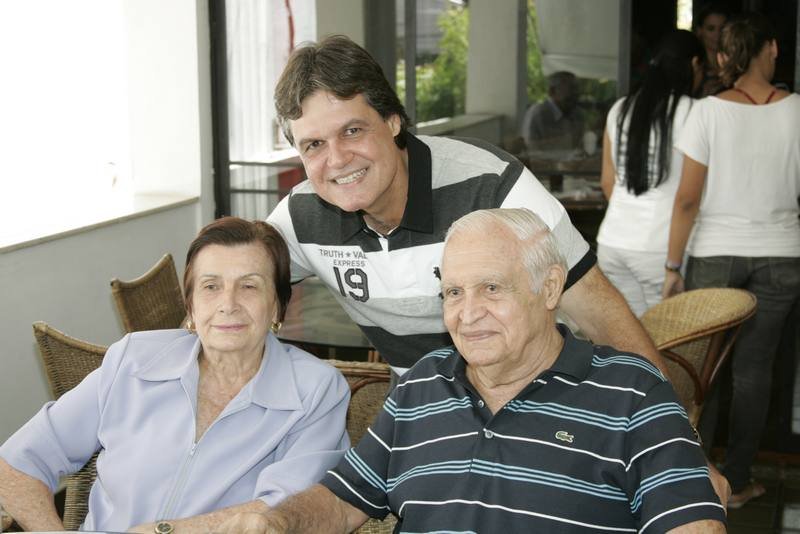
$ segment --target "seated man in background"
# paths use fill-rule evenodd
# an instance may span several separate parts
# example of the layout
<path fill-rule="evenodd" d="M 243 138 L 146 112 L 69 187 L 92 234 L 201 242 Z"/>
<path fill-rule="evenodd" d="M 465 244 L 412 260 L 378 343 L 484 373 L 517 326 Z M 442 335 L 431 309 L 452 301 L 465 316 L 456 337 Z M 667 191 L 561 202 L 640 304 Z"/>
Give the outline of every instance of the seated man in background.
<path fill-rule="evenodd" d="M 371 428 L 357 446 L 317 485 L 263 514 L 241 514 L 222 526 L 226 532 L 341 532 L 355 529 L 370 517 L 383 518 L 390 512 L 398 516 L 403 531 L 552 532 L 616 531 L 621 532 L 724 532 L 725 511 L 713 491 L 704 457 L 676 395 L 659 370 L 642 357 L 575 339 L 565 326 L 554 323 L 567 269 L 552 234 L 538 216 L 523 208 L 473 211 L 453 224 L 446 238 L 441 275 L 444 320 L 456 346 L 431 352 L 404 375 Z"/>
<path fill-rule="evenodd" d="M 560 71 L 549 75 L 548 80 L 548 100 L 531 105 L 524 115 L 520 134 L 529 149 L 542 151 L 547 150 L 571 150 L 583 147 L 584 120 L 581 111 L 577 108 L 579 93 L 576 76 L 568 71 Z"/>

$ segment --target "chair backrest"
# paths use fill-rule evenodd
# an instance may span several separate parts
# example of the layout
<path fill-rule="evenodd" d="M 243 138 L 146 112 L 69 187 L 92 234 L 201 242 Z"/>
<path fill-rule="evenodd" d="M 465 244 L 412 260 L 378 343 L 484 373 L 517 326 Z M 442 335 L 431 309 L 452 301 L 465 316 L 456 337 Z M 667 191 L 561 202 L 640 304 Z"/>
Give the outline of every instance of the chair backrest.
<path fill-rule="evenodd" d="M 391 371 L 387 363 L 326 360 L 341 371 L 347 380 L 351 391 L 351 398 L 348 410 L 346 425 L 353 447 L 359 442 L 381 409 L 388 393 Z M 393 532 L 396 522 L 396 518 L 390 514 L 382 521 L 375 519 L 370 519 L 356 530 L 356 534 L 389 534 Z"/>
<path fill-rule="evenodd" d="M 346 426 L 353 446 L 358 443 L 381 409 L 388 392 L 390 380 L 390 367 L 384 363 L 326 360 L 340 370 L 348 382 L 351 392 L 351 398 L 348 410 Z"/>
<path fill-rule="evenodd" d="M 42 322 L 37 322 L 32 325 L 53 397 L 57 399 L 78 384 L 91 372 L 99 367 L 108 348 L 73 338 Z M 64 512 L 63 522 L 66 530 L 78 530 L 88 511 L 88 499 L 90 490 L 96 476 L 96 462 L 97 454 L 95 454 L 82 469 L 66 478 Z"/>
<path fill-rule="evenodd" d="M 112 293 L 126 332 L 179 328 L 186 315 L 183 297 L 174 262 L 171 254 L 166 254 L 146 273 L 132 281 L 122 281 L 116 278 L 111 280 Z"/>
<path fill-rule="evenodd" d="M 673 387 L 687 411 L 691 424 L 697 425 L 706 396 L 717 377 L 719 370 L 726 361 L 742 323 L 754 314 L 756 306 L 756 297 L 746 290 L 727 288 L 709 288 L 688 291 L 662 301 L 645 312 L 640 320 L 666 361 Z"/>

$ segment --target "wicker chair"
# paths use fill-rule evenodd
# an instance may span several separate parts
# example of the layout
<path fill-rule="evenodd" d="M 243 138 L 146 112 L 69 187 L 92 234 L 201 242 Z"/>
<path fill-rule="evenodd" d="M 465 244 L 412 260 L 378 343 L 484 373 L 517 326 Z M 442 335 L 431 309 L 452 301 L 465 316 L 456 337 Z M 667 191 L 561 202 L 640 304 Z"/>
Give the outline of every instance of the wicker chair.
<path fill-rule="evenodd" d="M 166 254 L 146 273 L 132 281 L 124 281 L 114 278 L 110 282 L 115 302 L 126 332 L 176 328 L 180 327 L 186 314 L 181 288 L 171 254 Z"/>
<path fill-rule="evenodd" d="M 667 299 L 647 310 L 640 320 L 667 362 L 673 387 L 687 411 L 691 424 L 697 425 L 706 396 L 717 377 L 720 369 L 727 359 L 742 323 L 754 314 L 756 306 L 756 297 L 746 290 L 727 288 L 708 288 L 688 291 Z"/>
<path fill-rule="evenodd" d="M 353 446 L 357 444 L 366 432 L 369 426 L 381 410 L 384 401 L 387 394 L 390 380 L 390 367 L 384 363 L 326 360 L 341 371 L 347 380 L 351 390 L 351 399 L 347 414 L 346 426 Z M 370 519 L 355 532 L 358 534 L 388 534 L 392 532 L 396 523 L 396 518 L 390 514 L 382 521 Z"/>
<path fill-rule="evenodd" d="M 57 399 L 82 381 L 85 376 L 100 366 L 106 351 L 106 347 L 88 343 L 71 337 L 42 322 L 35 322 L 33 326 L 34 334 L 37 341 L 53 397 Z M 95 463 L 97 457 L 96 453 L 82 469 L 66 478 L 66 484 L 63 522 L 66 530 L 77 530 L 87 514 L 89 493 L 96 474 Z"/>

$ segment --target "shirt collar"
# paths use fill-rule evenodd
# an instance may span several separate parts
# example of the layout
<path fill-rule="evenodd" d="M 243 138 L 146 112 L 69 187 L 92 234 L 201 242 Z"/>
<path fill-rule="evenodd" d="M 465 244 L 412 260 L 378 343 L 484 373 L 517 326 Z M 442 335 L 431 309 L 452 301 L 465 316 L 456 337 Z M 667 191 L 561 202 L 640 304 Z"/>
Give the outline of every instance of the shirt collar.
<path fill-rule="evenodd" d="M 289 347 L 281 344 L 273 334 L 268 333 L 261 365 L 255 376 L 243 388 L 238 396 L 244 402 L 257 404 L 267 409 L 286 410 L 302 410 L 302 404 L 297 386 Z M 138 378 L 149 381 L 161 381 L 176 380 L 198 382 L 197 359 L 201 346 L 200 341 L 196 334 L 181 337 L 161 349 L 143 368 L 132 373 Z"/>
<path fill-rule="evenodd" d="M 406 204 L 401 222 L 399 226 L 412 231 L 427 233 L 433 233 L 432 170 L 431 150 L 428 146 L 411 133 L 406 133 L 406 147 L 408 158 L 408 187 Z M 358 213 L 344 211 L 323 201 L 324 207 L 340 211 L 341 240 L 344 244 L 360 231 L 368 230 L 362 216 Z"/>
<path fill-rule="evenodd" d="M 593 347 L 591 343 L 577 339 L 565 325 L 557 323 L 556 327 L 564 339 L 564 344 L 554 364 L 541 374 L 564 374 L 569 375 L 581 381 L 587 378 L 591 367 L 591 362 L 593 355 Z M 466 383 L 466 361 L 460 353 L 453 347 L 452 354 L 441 361 L 437 367 L 438 371 L 449 378 L 456 378 Z"/>

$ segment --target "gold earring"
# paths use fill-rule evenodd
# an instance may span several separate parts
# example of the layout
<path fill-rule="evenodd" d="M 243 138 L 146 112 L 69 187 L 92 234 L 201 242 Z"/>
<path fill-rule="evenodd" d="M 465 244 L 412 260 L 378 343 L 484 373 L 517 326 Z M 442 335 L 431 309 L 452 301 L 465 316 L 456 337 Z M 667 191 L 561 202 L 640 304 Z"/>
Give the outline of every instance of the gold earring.
<path fill-rule="evenodd" d="M 277 334 L 281 327 L 282 327 L 282 323 L 280 322 L 273 322 L 270 328 L 273 333 L 273 334 Z"/>
<path fill-rule="evenodd" d="M 193 323 L 191 319 L 187 319 L 185 326 L 186 329 L 191 333 L 195 333 L 196 331 Z"/>

